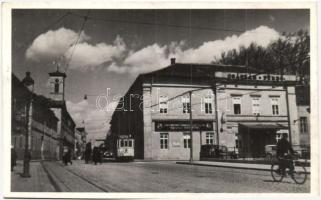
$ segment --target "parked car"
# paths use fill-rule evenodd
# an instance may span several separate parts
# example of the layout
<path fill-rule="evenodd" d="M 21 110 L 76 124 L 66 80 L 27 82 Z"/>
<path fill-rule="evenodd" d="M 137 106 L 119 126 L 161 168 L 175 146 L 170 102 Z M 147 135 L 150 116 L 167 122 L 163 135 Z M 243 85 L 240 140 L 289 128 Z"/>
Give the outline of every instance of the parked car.
<path fill-rule="evenodd" d="M 271 160 L 276 159 L 277 149 L 277 145 L 266 145 L 265 148 L 265 159 L 269 161 L 273 161 Z M 304 148 L 298 145 L 293 145 L 292 147 L 294 151 L 296 156 L 299 158 L 309 159 L 306 157 L 309 157 L 309 152 L 308 148 Z"/>
<path fill-rule="evenodd" d="M 103 158 L 113 158 L 114 154 L 113 156 L 113 152 L 109 151 L 105 151 L 103 154 Z"/>
<path fill-rule="evenodd" d="M 271 161 L 276 158 L 277 148 L 277 146 L 275 145 L 265 145 L 265 158 L 267 161 Z"/>
<path fill-rule="evenodd" d="M 207 145 L 202 145 L 201 148 L 200 157 L 203 158 L 227 158 L 228 154 L 228 151 L 226 146 L 218 145 L 213 145 L 209 144 Z"/>

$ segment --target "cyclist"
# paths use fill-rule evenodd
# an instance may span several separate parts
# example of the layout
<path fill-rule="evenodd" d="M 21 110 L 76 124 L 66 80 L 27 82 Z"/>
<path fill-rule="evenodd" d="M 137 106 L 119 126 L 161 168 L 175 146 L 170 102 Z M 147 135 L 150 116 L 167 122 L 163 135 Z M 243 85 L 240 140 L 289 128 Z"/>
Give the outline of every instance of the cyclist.
<path fill-rule="evenodd" d="M 285 176 L 285 169 L 288 168 L 290 169 L 290 175 L 292 171 L 293 173 L 294 168 L 292 160 L 292 156 L 294 153 L 294 151 L 291 145 L 288 140 L 287 141 L 288 136 L 287 134 L 283 134 L 281 139 L 277 144 L 277 157 L 279 161 L 279 167 L 280 173 L 284 174 Z"/>

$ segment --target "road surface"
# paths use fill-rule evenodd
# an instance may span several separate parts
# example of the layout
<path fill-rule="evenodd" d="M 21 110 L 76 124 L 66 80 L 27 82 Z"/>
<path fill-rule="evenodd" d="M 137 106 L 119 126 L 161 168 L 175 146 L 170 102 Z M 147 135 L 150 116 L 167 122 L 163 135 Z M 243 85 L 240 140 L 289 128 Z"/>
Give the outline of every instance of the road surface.
<path fill-rule="evenodd" d="M 261 171 L 202 166 L 180 165 L 170 161 L 152 162 L 138 162 L 122 163 L 110 162 L 96 165 L 92 164 L 86 164 L 82 161 L 76 161 L 72 165 L 64 166 L 60 163 L 56 162 L 49 162 L 43 163 L 49 174 L 54 174 L 55 180 L 59 180 L 59 184 L 66 185 L 61 190 L 77 192 L 193 192 L 197 193 L 201 192 L 220 193 L 252 193 L 297 192 L 304 193 L 310 191 L 310 179 L 309 177 L 304 185 L 298 185 L 290 178 L 285 178 L 281 183 L 273 182 L 272 178 L 269 172 Z"/>

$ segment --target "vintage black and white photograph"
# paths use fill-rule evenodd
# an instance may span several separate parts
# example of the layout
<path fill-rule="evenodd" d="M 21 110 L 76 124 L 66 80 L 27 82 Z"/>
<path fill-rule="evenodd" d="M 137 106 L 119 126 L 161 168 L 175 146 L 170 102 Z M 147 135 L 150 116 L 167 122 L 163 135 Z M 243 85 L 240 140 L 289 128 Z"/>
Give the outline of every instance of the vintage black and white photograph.
<path fill-rule="evenodd" d="M 318 138 L 313 142 L 310 95 L 313 99 L 318 93 L 311 90 L 311 12 L 310 8 L 242 8 L 238 9 L 208 8 L 90 9 L 49 8 L 43 9 L 11 9 L 11 71 L 9 75 L 11 87 L 7 94 L 11 104 L 11 129 L 5 142 L 11 141 L 10 159 L 11 163 L 10 192 L 15 193 L 33 192 L 40 193 L 52 192 L 81 193 L 88 195 L 94 193 L 127 193 L 301 193 L 310 194 L 313 180 L 318 179 L 318 172 L 314 178 L 311 168 L 313 162 L 311 150 L 313 145 L 318 145 Z"/>

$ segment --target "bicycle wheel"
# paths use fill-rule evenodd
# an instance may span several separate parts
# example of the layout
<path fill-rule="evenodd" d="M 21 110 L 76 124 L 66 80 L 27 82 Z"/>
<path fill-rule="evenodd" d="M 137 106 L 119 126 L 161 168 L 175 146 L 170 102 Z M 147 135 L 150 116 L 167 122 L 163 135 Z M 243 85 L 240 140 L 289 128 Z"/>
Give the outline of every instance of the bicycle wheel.
<path fill-rule="evenodd" d="M 277 164 L 272 164 L 271 167 L 271 173 L 273 180 L 277 182 L 281 182 L 284 176 L 283 175 L 280 169 L 279 170 L 279 165 Z"/>
<path fill-rule="evenodd" d="M 295 166 L 295 168 L 291 176 L 291 178 L 296 182 L 294 183 L 300 184 L 304 184 L 307 178 L 307 172 L 304 166 Z"/>

